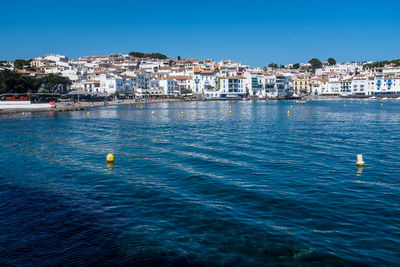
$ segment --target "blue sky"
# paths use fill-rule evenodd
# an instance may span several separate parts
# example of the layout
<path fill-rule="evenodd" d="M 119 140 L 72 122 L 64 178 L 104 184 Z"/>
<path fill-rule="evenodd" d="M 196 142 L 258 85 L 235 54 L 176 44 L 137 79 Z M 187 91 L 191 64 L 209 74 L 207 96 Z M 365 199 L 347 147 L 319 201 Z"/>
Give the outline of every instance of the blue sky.
<path fill-rule="evenodd" d="M 195 58 L 233 59 L 254 67 L 267 65 L 271 62 L 283 64 L 307 61 L 314 56 L 324 61 L 329 57 L 333 57 L 340 61 L 382 60 L 400 58 L 400 1 L 387 0 L 375 1 L 344 0 L 318 1 L 311 0 L 307 1 L 264 1 L 258 0 L 238 1 L 234 0 L 228 1 L 207 0 L 197 1 L 119 1 L 75 1 L 27 1 L 4 1 L 0 6 L 0 59 L 30 58 L 50 53 L 60 53 L 75 59 L 80 56 L 119 53 L 127 53 L 131 51 L 152 52 L 161 52 L 170 57 Z"/>

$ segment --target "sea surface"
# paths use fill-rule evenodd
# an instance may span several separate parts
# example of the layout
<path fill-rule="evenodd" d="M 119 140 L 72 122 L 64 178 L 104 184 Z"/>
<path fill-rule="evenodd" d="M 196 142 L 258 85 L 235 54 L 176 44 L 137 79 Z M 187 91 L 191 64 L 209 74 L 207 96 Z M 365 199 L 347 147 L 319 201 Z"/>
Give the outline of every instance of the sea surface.
<path fill-rule="evenodd" d="M 76 265 L 217 266 L 327 266 L 395 266 L 400 264 L 400 100 L 334 100 L 299 103 L 292 101 L 180 102 L 97 108 L 87 111 L 2 114 L 0 119 L 0 265 Z M 356 154 L 364 154 L 365 168 L 356 168 Z M 115 154 L 115 165 L 106 164 L 107 153 Z"/>

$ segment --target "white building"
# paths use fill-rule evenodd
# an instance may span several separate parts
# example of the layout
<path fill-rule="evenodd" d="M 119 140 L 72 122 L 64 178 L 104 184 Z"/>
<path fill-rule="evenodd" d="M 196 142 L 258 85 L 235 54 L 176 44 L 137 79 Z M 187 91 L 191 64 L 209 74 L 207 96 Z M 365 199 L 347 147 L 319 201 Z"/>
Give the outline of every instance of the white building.
<path fill-rule="evenodd" d="M 48 60 L 48 61 L 61 62 L 68 62 L 68 57 L 67 57 L 63 55 L 54 54 L 51 54 L 41 57 L 41 59 Z"/>
<path fill-rule="evenodd" d="M 178 89 L 178 85 L 177 85 L 176 81 L 171 78 L 167 78 L 165 79 L 159 79 L 158 82 L 158 87 L 162 89 L 164 97 L 165 96 L 173 96 Z"/>
<path fill-rule="evenodd" d="M 277 97 L 279 98 L 291 96 L 293 94 L 293 90 L 291 82 L 291 78 L 289 75 L 285 74 L 276 74 L 278 75 L 268 76 L 265 79 L 265 97 Z"/>
<path fill-rule="evenodd" d="M 373 85 L 375 84 L 374 79 L 372 79 L 365 77 L 357 77 L 352 79 L 351 90 L 352 88 L 352 95 L 356 95 L 360 96 L 365 95 L 371 95 L 374 90 L 375 86 Z"/>
<path fill-rule="evenodd" d="M 374 94 L 377 95 L 383 95 L 400 94 L 400 77 L 398 76 L 393 77 L 385 76 L 377 76 L 375 80 L 375 85 Z"/>
<path fill-rule="evenodd" d="M 212 89 L 216 89 L 218 85 L 218 73 L 219 73 L 218 69 L 204 70 L 200 70 L 200 68 L 195 66 L 194 71 L 194 87 L 192 91 L 195 93 L 203 93 L 205 89 L 211 90 Z"/>
<path fill-rule="evenodd" d="M 103 74 L 101 75 L 100 76 L 100 82 L 99 93 L 104 94 L 114 94 L 117 92 L 121 93 L 125 92 L 124 81 L 125 80 L 119 77 L 107 74 Z"/>
<path fill-rule="evenodd" d="M 238 98 L 245 98 L 247 95 L 247 93 L 244 86 L 246 78 L 243 76 L 236 76 L 232 77 L 221 77 L 219 81 L 220 97 L 221 99 Z"/>

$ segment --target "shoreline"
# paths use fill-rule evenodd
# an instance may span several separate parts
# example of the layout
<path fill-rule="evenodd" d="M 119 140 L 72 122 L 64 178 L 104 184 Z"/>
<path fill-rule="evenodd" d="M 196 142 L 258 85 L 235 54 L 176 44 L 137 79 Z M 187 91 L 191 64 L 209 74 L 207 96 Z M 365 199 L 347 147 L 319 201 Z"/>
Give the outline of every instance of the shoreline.
<path fill-rule="evenodd" d="M 128 99 L 130 100 L 119 100 L 119 102 L 115 101 L 111 101 L 107 102 L 107 105 L 104 105 L 104 102 L 81 102 L 78 104 L 69 105 L 71 102 L 65 103 L 61 102 L 57 103 L 54 108 L 25 108 L 11 109 L 13 108 L 1 109 L 0 107 L 0 114 L 8 114 L 24 112 L 46 112 L 50 111 L 57 112 L 61 112 L 76 111 L 87 110 L 93 108 L 124 105 L 143 104 L 163 103 L 170 102 L 177 102 L 183 100 L 177 99 L 159 99 L 161 100 L 156 99 L 152 101 L 148 102 L 138 102 L 134 100 Z"/>
<path fill-rule="evenodd" d="M 104 105 L 104 102 L 80 102 L 79 104 L 71 103 L 72 102 L 64 103 L 62 102 L 56 103 L 56 107 L 52 108 L 23 108 L 11 109 L 13 108 L 1 109 L 0 107 L 0 114 L 8 114 L 24 112 L 46 112 L 50 111 L 59 112 L 78 111 L 92 109 L 90 108 L 95 108 L 111 106 L 145 104 L 176 102 L 209 101 L 310 101 L 333 100 L 349 100 L 354 99 L 377 100 L 390 100 L 399 99 L 398 96 L 389 97 L 391 96 L 321 96 L 307 96 L 303 98 L 280 99 L 274 98 L 258 98 L 236 99 L 190 99 L 192 100 L 174 98 L 168 99 L 156 99 L 152 101 L 148 102 L 142 102 L 130 99 L 126 100 L 112 101 L 107 102 L 107 105 Z"/>

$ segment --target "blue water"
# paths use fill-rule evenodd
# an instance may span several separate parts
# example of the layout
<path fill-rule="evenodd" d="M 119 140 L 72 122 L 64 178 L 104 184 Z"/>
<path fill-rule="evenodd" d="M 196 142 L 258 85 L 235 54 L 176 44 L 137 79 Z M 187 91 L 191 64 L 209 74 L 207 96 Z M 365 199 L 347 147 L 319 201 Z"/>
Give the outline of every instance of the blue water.
<path fill-rule="evenodd" d="M 398 265 L 400 261 L 400 100 L 348 101 L 345 107 L 343 101 L 279 102 L 184 102 L 129 106 L 110 107 L 91 109 L 89 117 L 85 111 L 14 114 L 0 115 L 0 264 L 15 265 L 94 264 L 115 265 L 229 265 L 250 266 L 273 265 L 371 265 Z M 365 168 L 356 169 L 356 154 L 364 154 Z M 105 156 L 112 152 L 116 159 L 114 166 L 107 166 Z"/>

